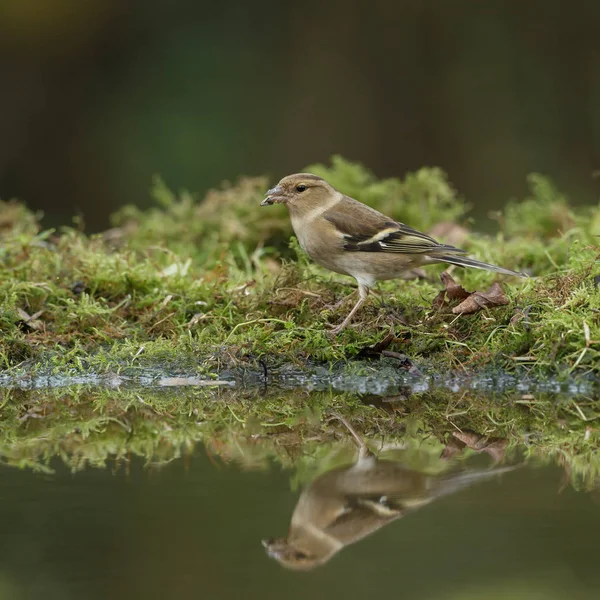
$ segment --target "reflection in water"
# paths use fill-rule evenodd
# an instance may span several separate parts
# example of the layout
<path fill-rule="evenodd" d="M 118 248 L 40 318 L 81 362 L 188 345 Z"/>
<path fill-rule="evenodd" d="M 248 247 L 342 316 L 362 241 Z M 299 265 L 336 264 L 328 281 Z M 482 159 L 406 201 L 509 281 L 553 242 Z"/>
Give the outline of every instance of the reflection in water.
<path fill-rule="evenodd" d="M 370 438 L 381 460 L 370 455 L 363 446 L 356 465 L 350 456 L 352 449 L 340 424 L 325 418 L 300 421 L 292 427 L 263 428 L 243 411 L 258 406 L 226 395 L 227 402 L 191 401 L 181 415 L 185 394 L 130 396 L 112 391 L 96 396 L 31 396 L 0 402 L 0 456 L 21 469 L 0 467 L 0 503 L 6 518 L 0 520 L 0 600 L 149 599 L 205 597 L 223 600 L 296 600 L 343 597 L 347 600 L 371 598 L 375 581 L 378 595 L 424 600 L 480 598 L 510 600 L 556 599 L 591 600 L 600 597 L 600 574 L 596 561 L 597 542 L 592 532 L 600 529 L 600 507 L 594 496 L 569 487 L 560 493 L 562 474 L 554 458 L 539 460 L 511 445 L 508 454 L 510 464 L 527 454 L 527 464 L 502 478 L 502 486 L 492 481 L 502 470 L 476 470 L 491 459 L 478 453 L 494 444 L 492 427 L 481 427 L 483 437 L 461 435 L 468 448 L 455 451 L 453 466 L 440 457 L 450 435 L 439 440 L 424 425 L 405 422 L 402 430 L 387 416 L 373 410 L 369 422 L 358 406 L 351 406 L 352 418 Z M 292 529 L 279 547 L 314 555 L 302 565 L 305 569 L 328 560 L 342 547 L 362 538 L 323 568 L 297 574 L 266 558 L 257 541 L 266 535 L 285 532 L 297 503 Z M 288 395 L 285 402 L 272 402 L 273 411 L 306 405 L 306 397 Z M 574 468 L 590 468 L 594 463 L 576 450 Z M 365 537 L 413 510 L 410 518 Z M 299 501 L 293 490 L 301 481 L 307 488 Z M 338 542 L 330 548 L 322 543 L 329 536 Z M 325 398 L 329 415 L 333 399 Z M 228 414 L 232 420 L 218 429 Z M 297 568 L 303 558 L 291 558 Z"/>
<path fill-rule="evenodd" d="M 409 468 L 396 461 L 379 459 L 371 453 L 361 439 L 345 420 L 339 417 L 359 443 L 360 449 L 358 459 L 354 464 L 330 470 L 316 478 L 302 493 L 293 513 L 287 537 L 262 540 L 268 555 L 279 561 L 285 567 L 297 570 L 308 570 L 325 563 L 344 547 L 361 539 L 388 524 L 428 504 L 437 498 L 450 494 L 475 483 L 514 469 L 509 467 L 481 470 L 473 470 L 436 476 L 429 475 Z"/>

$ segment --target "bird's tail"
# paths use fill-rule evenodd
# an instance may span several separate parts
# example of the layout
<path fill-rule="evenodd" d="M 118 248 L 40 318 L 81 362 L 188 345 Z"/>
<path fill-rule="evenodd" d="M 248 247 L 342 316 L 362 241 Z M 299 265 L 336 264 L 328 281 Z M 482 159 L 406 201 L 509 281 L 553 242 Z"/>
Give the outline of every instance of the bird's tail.
<path fill-rule="evenodd" d="M 524 277 L 528 276 L 524 273 L 514 271 L 467 257 L 451 254 L 444 254 L 442 255 L 438 255 L 432 258 L 436 261 L 447 263 L 463 267 L 470 267 L 514 276 Z"/>
<path fill-rule="evenodd" d="M 448 495 L 475 484 L 483 481 L 495 478 L 504 473 L 510 472 L 520 468 L 521 465 L 514 465 L 485 470 L 470 471 L 459 473 L 453 473 L 442 476 L 434 480 L 434 488 L 436 497 Z"/>

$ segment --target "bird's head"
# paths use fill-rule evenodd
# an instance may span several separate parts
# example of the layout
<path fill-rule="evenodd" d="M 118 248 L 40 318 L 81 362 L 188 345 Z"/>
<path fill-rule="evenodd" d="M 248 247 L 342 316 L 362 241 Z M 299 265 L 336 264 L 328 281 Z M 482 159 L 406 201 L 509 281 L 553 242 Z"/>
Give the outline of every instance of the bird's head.
<path fill-rule="evenodd" d="M 261 206 L 266 206 L 278 203 L 289 205 L 290 207 L 311 206 L 316 206 L 330 198 L 332 194 L 336 193 L 335 189 L 322 178 L 312 174 L 306 173 L 299 173 L 283 177 L 276 186 L 266 192 L 266 198 L 261 202 Z"/>
<path fill-rule="evenodd" d="M 295 544 L 285 538 L 278 538 L 276 539 L 268 539 L 262 540 L 262 544 L 270 558 L 276 559 L 282 566 L 291 570 L 302 571 L 308 571 L 326 562 L 335 552 L 329 550 L 325 551 L 317 547 L 318 553 L 309 548 L 310 544 Z"/>

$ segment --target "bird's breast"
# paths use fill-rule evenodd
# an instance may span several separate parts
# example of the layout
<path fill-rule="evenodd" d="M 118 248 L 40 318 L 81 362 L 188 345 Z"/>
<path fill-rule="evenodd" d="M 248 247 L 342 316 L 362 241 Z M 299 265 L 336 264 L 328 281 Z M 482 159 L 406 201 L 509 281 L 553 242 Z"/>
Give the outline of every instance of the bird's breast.
<path fill-rule="evenodd" d="M 315 262 L 332 271 L 342 274 L 348 275 L 350 274 L 339 259 L 345 253 L 342 240 L 333 235 L 329 232 L 324 231 L 322 227 L 316 226 L 307 226 L 302 218 L 296 217 L 292 214 L 291 217 L 292 226 L 301 247 Z"/>

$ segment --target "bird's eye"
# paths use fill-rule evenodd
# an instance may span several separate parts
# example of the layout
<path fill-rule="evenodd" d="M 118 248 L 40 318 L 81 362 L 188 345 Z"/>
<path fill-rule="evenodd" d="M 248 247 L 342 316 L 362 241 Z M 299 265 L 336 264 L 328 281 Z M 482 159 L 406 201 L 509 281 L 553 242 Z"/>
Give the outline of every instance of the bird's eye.
<path fill-rule="evenodd" d="M 308 187 L 304 184 L 300 184 L 295 187 L 296 191 L 302 193 L 300 192 L 304 192 L 307 188 Z"/>

